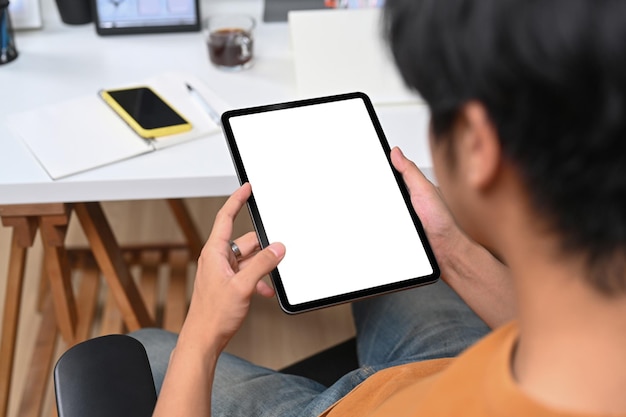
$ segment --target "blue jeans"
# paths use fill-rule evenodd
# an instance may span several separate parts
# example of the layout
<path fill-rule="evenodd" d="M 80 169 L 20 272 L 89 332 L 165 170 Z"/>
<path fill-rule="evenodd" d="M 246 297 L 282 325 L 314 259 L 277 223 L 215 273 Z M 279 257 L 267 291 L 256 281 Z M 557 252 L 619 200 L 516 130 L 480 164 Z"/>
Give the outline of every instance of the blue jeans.
<path fill-rule="evenodd" d="M 372 298 L 353 303 L 352 308 L 357 334 L 357 350 L 360 367 L 345 375 L 329 388 L 307 378 L 285 374 L 255 365 L 238 357 L 225 353 L 220 356 L 217 366 L 212 396 L 212 416 L 295 416 L 302 417 L 318 415 L 371 375 L 380 370 L 397 365 L 437 358 L 454 357 L 489 331 L 488 327 L 471 310 L 442 280 L 432 285 Z M 143 343 L 146 348 L 153 372 L 156 387 L 159 392 L 169 359 L 169 355 L 176 343 L 176 335 L 162 330 L 154 329 L 143 329 L 131 335 Z"/>

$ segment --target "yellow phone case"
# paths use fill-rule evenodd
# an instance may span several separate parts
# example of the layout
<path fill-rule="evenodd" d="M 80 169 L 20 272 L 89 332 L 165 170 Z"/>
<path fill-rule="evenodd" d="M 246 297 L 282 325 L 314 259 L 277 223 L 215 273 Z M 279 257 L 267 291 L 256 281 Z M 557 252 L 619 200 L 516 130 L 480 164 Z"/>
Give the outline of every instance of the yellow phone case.
<path fill-rule="evenodd" d="M 149 139 L 161 137 L 185 132 L 191 130 L 192 126 L 190 122 L 186 119 L 155 91 L 151 88 L 147 86 L 136 86 L 136 87 L 107 90 L 101 90 L 100 95 L 105 102 L 142 138 Z M 109 94 L 112 92 L 126 90 L 139 89 L 144 88 L 149 89 L 153 93 L 175 113 L 182 119 L 184 120 L 184 123 L 151 129 L 145 129 Z"/>

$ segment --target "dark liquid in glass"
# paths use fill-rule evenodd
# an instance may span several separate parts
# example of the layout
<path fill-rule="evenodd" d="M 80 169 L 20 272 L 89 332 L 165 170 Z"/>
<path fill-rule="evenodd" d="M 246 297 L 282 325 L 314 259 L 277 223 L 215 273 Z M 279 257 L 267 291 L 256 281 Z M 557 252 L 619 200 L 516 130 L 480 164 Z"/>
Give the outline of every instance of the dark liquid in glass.
<path fill-rule="evenodd" d="M 241 29 L 232 28 L 234 29 L 221 29 L 210 34 L 209 39 L 208 46 L 210 58 L 213 63 L 220 66 L 231 67 L 235 67 L 242 66 L 249 62 L 252 58 L 253 44 L 253 40 L 249 33 Z"/>

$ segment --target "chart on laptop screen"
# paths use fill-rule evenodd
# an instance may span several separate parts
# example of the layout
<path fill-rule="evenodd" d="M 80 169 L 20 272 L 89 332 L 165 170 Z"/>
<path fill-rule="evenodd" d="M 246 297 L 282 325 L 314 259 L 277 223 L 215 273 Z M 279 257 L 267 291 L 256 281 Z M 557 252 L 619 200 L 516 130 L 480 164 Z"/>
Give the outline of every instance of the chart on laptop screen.
<path fill-rule="evenodd" d="M 101 27 L 105 28 L 120 27 L 155 26 L 162 26 L 192 24 L 197 20 L 197 13 L 194 0 L 97 0 L 96 3 Z"/>

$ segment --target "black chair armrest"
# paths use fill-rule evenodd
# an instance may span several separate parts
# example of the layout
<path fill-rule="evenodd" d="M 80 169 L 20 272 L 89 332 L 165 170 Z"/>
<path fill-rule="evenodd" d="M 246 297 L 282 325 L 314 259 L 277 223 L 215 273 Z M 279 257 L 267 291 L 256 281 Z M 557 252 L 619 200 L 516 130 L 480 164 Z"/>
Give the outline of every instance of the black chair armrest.
<path fill-rule="evenodd" d="M 61 356 L 54 369 L 54 382 L 58 413 L 59 417 L 121 417 L 128 416 L 136 417 L 151 416 L 156 403 L 156 394 L 152 374 L 146 353 L 142 344 L 134 338 L 123 335 L 110 335 L 92 339 L 74 346 Z"/>

